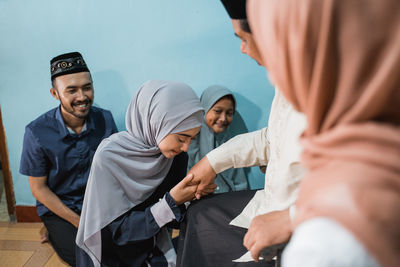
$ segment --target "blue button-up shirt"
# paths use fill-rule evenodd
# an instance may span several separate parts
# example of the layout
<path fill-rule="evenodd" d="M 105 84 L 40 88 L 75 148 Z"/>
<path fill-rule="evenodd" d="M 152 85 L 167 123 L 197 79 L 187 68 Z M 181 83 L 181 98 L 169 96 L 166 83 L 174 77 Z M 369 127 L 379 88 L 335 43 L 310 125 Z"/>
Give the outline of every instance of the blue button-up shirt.
<path fill-rule="evenodd" d="M 101 141 L 117 131 L 111 112 L 97 107 L 91 107 L 91 110 L 86 120 L 86 129 L 79 134 L 70 133 L 65 124 L 60 111 L 60 106 L 47 112 L 36 119 L 26 126 L 20 168 L 20 173 L 24 175 L 35 177 L 47 176 L 47 184 L 51 191 L 55 193 L 61 200 L 64 204 L 76 212 L 80 213 L 82 206 L 85 189 L 94 153 Z M 37 211 L 40 216 L 50 211 L 43 204 L 37 201 Z"/>

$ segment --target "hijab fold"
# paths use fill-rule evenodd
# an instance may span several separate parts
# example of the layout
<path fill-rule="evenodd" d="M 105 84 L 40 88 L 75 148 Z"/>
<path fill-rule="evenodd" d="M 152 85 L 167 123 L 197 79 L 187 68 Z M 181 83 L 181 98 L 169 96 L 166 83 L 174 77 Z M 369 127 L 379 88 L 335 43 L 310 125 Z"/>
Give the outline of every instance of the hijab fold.
<path fill-rule="evenodd" d="M 95 153 L 86 189 L 79 227 L 76 240 L 77 245 L 83 249 L 91 258 L 95 266 L 100 266 L 101 258 L 101 230 L 115 219 L 129 210 L 147 199 L 161 183 L 166 176 L 174 160 L 165 157 L 160 151 L 158 147 L 159 142 L 169 134 L 180 132 L 201 126 L 201 122 L 204 112 L 196 95 L 190 87 L 182 83 L 163 81 L 149 81 L 144 83 L 130 103 L 126 115 L 126 131 L 116 133 L 101 142 Z"/>
<path fill-rule="evenodd" d="M 301 138 L 303 149 L 302 162 L 309 170 L 301 183 L 294 226 L 314 217 L 327 216 L 339 222 L 354 234 L 383 266 L 400 266 L 400 70 L 400 0 L 327 0 L 323 1 L 317 0 L 249 0 L 247 8 L 251 27 L 258 47 L 270 76 L 295 108 L 307 116 L 308 126 Z"/>

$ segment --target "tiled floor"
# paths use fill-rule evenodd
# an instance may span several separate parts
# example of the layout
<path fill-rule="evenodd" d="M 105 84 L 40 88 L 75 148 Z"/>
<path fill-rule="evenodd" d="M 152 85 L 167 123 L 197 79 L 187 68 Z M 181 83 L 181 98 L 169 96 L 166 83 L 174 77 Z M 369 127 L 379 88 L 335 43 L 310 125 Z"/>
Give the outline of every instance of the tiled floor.
<path fill-rule="evenodd" d="M 40 230 L 42 227 L 42 223 L 22 223 L 0 222 L 0 267 L 43 267 L 69 266 L 62 262 L 54 251 L 49 243 L 41 244 L 40 241 Z"/>
<path fill-rule="evenodd" d="M 69 266 L 61 261 L 49 243 L 42 244 L 40 241 L 40 231 L 43 225 L 42 223 L 17 223 L 11 222 L 8 214 L 4 186 L 2 171 L 0 169 L 0 267 L 58 267 Z"/>

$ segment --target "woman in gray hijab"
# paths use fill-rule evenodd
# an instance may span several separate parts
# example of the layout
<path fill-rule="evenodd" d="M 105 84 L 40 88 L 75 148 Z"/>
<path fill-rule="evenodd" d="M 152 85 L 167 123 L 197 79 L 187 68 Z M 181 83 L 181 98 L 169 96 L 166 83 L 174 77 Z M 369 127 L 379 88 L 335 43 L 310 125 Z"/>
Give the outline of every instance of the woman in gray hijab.
<path fill-rule="evenodd" d="M 199 132 L 204 112 L 196 95 L 190 87 L 182 83 L 163 81 L 150 81 L 143 84 L 129 105 L 126 116 L 126 131 L 117 133 L 102 141 L 95 153 L 86 189 L 81 217 L 76 242 L 78 246 L 77 253 L 77 266 L 159 266 L 175 266 L 176 255 L 165 225 L 182 221 L 186 208 L 184 203 L 193 199 L 197 186 L 191 183 L 192 177 L 185 177 L 187 168 L 187 156 L 186 152 L 191 141 Z"/>
<path fill-rule="evenodd" d="M 191 168 L 209 152 L 227 141 L 231 138 L 238 134 L 247 132 L 244 125 L 240 126 L 236 122 L 236 133 L 230 123 L 235 123 L 234 113 L 235 115 L 236 102 L 232 92 L 228 89 L 219 85 L 215 85 L 207 88 L 202 94 L 200 100 L 203 107 L 206 113 L 204 117 L 199 135 L 194 139 L 190 146 L 188 151 L 189 159 L 188 167 Z M 221 193 L 233 191 L 247 190 L 249 187 L 247 173 L 248 175 L 248 168 L 241 168 L 235 169 L 231 168 L 220 173 L 215 177 L 215 182 L 218 186 L 214 193 Z"/>

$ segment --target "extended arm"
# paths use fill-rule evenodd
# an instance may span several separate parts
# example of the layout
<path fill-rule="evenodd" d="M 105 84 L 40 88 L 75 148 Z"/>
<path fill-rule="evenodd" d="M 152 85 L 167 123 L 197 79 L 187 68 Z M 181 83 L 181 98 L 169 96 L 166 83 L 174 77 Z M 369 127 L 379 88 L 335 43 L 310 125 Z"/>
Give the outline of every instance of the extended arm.
<path fill-rule="evenodd" d="M 183 220 L 186 209 L 185 205 L 182 204 L 193 199 L 197 186 L 191 184 L 193 177 L 189 175 L 170 190 L 170 192 L 165 194 L 163 198 L 151 206 L 146 207 L 144 211 L 140 211 L 132 209 L 125 214 L 121 216 L 108 225 L 108 229 L 112 232 L 112 239 L 119 245 L 124 245 L 130 243 L 136 243 L 147 240 L 154 237 L 160 230 L 164 226 L 170 222 L 175 220 L 179 222 Z"/>
<path fill-rule="evenodd" d="M 77 214 L 65 205 L 56 194 L 50 190 L 46 183 L 48 176 L 36 177 L 29 176 L 29 182 L 32 193 L 35 198 L 55 214 L 64 219 L 72 224 L 76 227 L 78 227 L 80 218 L 78 214 Z"/>
<path fill-rule="evenodd" d="M 164 226 L 168 223 L 174 220 L 181 221 L 184 215 L 184 206 L 179 207 L 167 192 L 166 195 L 158 202 L 142 211 L 131 210 L 126 213 L 115 220 L 107 226 L 111 232 L 113 241 L 120 246 L 132 243 L 138 243 L 153 238 L 160 230 Z"/>
<path fill-rule="evenodd" d="M 260 130 L 236 136 L 231 139 L 217 148 L 211 151 L 206 155 L 214 171 L 218 173 L 230 168 L 239 168 L 246 167 L 267 165 L 269 156 L 268 128 L 264 128 Z"/>
<path fill-rule="evenodd" d="M 216 174 L 230 168 L 237 168 L 254 166 L 267 165 L 269 156 L 269 143 L 267 133 L 267 128 L 263 128 L 263 129 L 256 131 L 236 136 L 210 152 L 188 172 L 194 174 L 194 181 L 200 182 L 196 195 L 197 198 L 208 193 L 207 186 L 213 183 Z"/>

